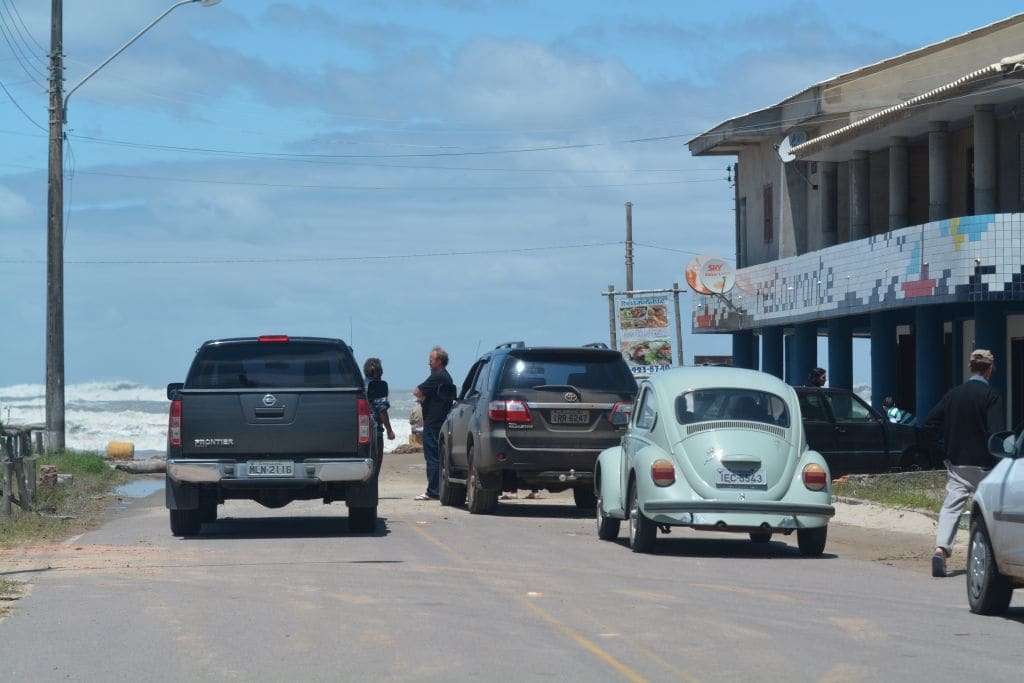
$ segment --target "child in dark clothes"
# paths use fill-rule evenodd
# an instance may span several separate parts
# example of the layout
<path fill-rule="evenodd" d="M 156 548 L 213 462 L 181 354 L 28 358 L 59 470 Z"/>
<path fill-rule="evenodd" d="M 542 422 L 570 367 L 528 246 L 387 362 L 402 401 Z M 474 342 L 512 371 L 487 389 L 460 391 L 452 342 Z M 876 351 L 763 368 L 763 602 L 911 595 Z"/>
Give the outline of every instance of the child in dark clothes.
<path fill-rule="evenodd" d="M 387 382 L 382 379 L 383 371 L 380 359 L 376 358 L 368 358 L 364 364 L 364 374 L 367 380 L 366 394 L 372 410 L 377 419 L 379 427 L 386 431 L 389 440 L 394 440 L 396 437 L 391 425 L 388 412 L 390 405 L 388 400 L 389 390 Z"/>

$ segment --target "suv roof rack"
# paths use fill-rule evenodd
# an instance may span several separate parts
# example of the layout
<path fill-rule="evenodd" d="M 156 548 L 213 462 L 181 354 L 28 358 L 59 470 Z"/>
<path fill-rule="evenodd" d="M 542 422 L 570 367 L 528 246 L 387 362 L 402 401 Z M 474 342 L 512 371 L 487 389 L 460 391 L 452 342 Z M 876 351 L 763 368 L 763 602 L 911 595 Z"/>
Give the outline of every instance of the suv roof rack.
<path fill-rule="evenodd" d="M 495 347 L 495 350 L 507 348 L 509 349 L 516 348 L 526 348 L 526 345 L 524 341 L 513 341 L 500 344 Z"/>
<path fill-rule="evenodd" d="M 583 344 L 582 348 L 607 349 L 609 349 L 609 347 L 606 343 L 600 342 L 591 343 Z"/>

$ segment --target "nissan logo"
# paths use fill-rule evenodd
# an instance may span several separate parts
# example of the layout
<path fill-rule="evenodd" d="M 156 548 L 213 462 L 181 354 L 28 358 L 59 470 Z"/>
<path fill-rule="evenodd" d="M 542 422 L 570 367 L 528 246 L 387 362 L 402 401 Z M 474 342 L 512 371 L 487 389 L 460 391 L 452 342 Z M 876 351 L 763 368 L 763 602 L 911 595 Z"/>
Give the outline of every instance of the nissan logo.
<path fill-rule="evenodd" d="M 278 402 L 275 396 L 271 394 L 267 394 L 262 397 L 262 403 L 267 407 L 271 407 L 273 406 Z"/>
<path fill-rule="evenodd" d="M 564 395 L 564 399 L 568 402 L 576 402 L 580 400 L 576 393 L 572 392 L 566 392 Z"/>

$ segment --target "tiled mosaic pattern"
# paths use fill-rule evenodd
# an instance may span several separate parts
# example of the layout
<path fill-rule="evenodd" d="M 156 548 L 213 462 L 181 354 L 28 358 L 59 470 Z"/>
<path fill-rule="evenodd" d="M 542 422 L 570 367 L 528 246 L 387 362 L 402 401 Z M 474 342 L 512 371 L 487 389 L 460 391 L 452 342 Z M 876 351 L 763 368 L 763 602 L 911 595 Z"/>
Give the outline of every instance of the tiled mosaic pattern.
<path fill-rule="evenodd" d="M 797 256 L 739 270 L 735 290 L 725 297 L 694 296 L 693 332 L 732 331 L 808 320 L 866 313 L 872 311 L 928 303 L 992 300 L 1024 300 L 1024 245 L 1024 214 L 1013 213 L 953 218 L 905 228 Z"/>

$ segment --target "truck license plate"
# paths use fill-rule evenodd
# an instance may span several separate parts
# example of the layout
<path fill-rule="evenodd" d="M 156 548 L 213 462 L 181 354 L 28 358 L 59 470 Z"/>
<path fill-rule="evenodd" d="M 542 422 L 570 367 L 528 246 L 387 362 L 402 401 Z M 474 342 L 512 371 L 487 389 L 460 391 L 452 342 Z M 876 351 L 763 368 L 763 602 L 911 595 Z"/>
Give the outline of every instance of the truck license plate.
<path fill-rule="evenodd" d="M 247 468 L 248 477 L 294 477 L 294 462 L 270 461 L 248 461 Z"/>
<path fill-rule="evenodd" d="M 555 424 L 582 425 L 588 425 L 590 420 L 589 412 L 585 410 L 552 410 L 550 416 L 550 423 Z"/>
<path fill-rule="evenodd" d="M 766 488 L 767 484 L 766 473 L 764 466 L 760 466 L 735 470 L 724 466 L 718 467 L 716 471 L 716 486 L 720 488 Z"/>

